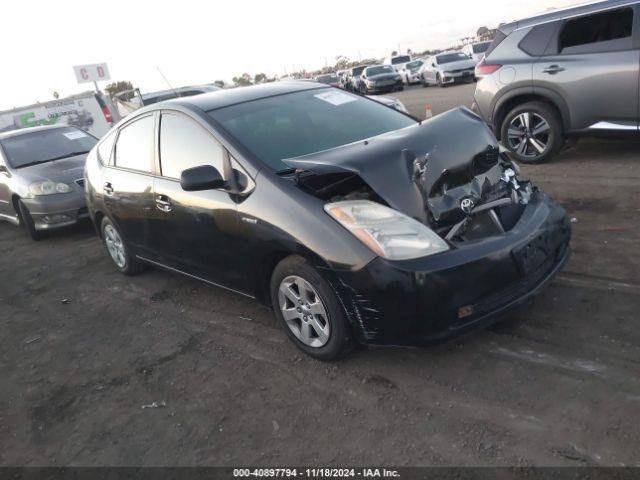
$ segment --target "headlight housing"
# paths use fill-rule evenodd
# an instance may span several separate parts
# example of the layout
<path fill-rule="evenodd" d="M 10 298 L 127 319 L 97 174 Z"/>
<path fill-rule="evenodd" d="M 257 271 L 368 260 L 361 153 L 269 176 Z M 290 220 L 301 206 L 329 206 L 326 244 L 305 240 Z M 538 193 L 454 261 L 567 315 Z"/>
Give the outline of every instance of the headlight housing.
<path fill-rule="evenodd" d="M 53 194 L 64 193 L 69 193 L 74 190 L 71 185 L 65 183 L 49 181 L 44 181 L 42 182 L 38 182 L 32 183 L 29 187 L 29 191 L 32 195 L 37 196 L 49 195 Z"/>
<path fill-rule="evenodd" d="M 365 200 L 331 202 L 324 206 L 324 210 L 339 223 L 378 255 L 389 260 L 403 260 L 428 256 L 449 250 L 447 243 L 429 228 L 415 220 L 397 211 L 377 203 Z"/>

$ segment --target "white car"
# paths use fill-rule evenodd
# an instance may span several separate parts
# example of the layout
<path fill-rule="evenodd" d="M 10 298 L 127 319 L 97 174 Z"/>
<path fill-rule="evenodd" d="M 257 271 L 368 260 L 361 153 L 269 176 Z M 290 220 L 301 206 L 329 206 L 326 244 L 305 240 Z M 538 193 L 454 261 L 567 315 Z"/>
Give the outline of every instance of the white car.
<path fill-rule="evenodd" d="M 403 66 L 412 60 L 411 55 L 395 55 L 397 56 L 392 56 L 384 59 L 382 63 L 385 65 L 390 65 L 399 73 Z"/>
<path fill-rule="evenodd" d="M 489 47 L 492 41 L 484 41 L 486 42 L 481 42 L 470 44 L 465 45 L 462 50 L 463 52 L 477 63 L 484 57 L 486 51 Z"/>
<path fill-rule="evenodd" d="M 462 82 L 471 82 L 475 80 L 474 70 L 477 63 L 461 51 L 447 51 L 427 58 L 420 70 L 420 77 L 423 86 L 436 85 L 443 87 L 450 84 Z"/>
<path fill-rule="evenodd" d="M 424 59 L 417 59 L 403 65 L 399 72 L 402 78 L 404 83 L 408 85 L 416 84 L 421 82 L 420 69 L 424 63 Z"/>

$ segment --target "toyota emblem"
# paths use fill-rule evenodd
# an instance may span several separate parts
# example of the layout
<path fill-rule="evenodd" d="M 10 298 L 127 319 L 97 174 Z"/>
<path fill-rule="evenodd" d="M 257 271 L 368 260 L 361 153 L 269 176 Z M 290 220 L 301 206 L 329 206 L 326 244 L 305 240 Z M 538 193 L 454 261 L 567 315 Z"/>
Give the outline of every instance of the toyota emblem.
<path fill-rule="evenodd" d="M 469 198 L 464 198 L 460 203 L 460 207 L 463 212 L 467 214 L 470 214 L 473 209 L 475 205 L 473 199 Z"/>

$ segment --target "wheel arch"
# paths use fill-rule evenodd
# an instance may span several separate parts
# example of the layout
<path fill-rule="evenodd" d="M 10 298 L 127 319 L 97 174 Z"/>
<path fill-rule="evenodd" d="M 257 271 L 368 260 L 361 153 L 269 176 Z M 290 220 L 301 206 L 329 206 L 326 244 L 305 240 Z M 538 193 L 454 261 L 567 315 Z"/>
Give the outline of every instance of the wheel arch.
<path fill-rule="evenodd" d="M 556 93 L 546 89 L 537 89 L 533 91 L 523 89 L 521 90 L 514 90 L 508 94 L 503 95 L 496 103 L 494 109 L 493 122 L 493 129 L 496 136 L 500 141 L 502 123 L 504 119 L 511 110 L 519 105 L 529 102 L 536 101 L 544 103 L 554 109 L 558 115 L 564 132 L 570 131 L 570 115 L 568 107 L 562 98 Z"/>

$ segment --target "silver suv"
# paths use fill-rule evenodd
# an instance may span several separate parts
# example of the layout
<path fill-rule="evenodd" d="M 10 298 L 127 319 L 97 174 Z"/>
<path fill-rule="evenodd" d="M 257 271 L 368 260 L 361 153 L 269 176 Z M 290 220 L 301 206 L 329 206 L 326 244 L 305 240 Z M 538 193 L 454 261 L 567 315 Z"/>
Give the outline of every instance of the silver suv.
<path fill-rule="evenodd" d="M 561 148 L 567 136 L 582 133 L 607 132 L 638 132 L 639 124 L 640 12 L 639 1 L 610 0 L 548 13 L 501 26 L 484 59 L 477 65 L 475 75 L 480 78 L 475 91 L 474 109 L 491 125 L 499 139 L 520 160 L 527 163 L 536 163 L 546 161 Z"/>

